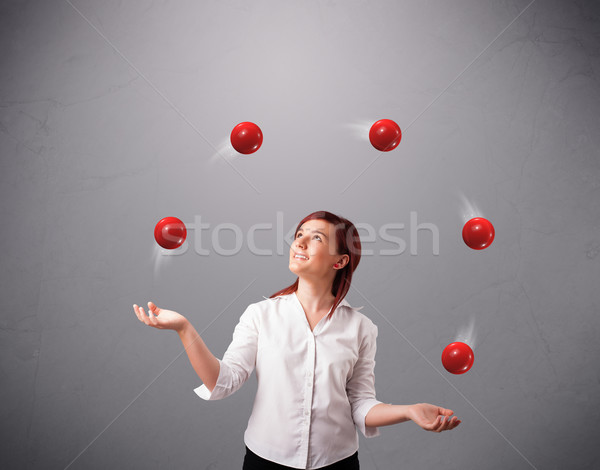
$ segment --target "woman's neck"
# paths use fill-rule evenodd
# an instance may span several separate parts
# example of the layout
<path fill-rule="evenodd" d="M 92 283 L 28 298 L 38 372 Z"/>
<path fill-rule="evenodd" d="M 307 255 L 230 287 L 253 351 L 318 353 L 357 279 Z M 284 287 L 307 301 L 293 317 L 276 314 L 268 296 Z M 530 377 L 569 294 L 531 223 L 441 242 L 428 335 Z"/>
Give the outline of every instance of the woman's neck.
<path fill-rule="evenodd" d="M 327 286 L 322 283 L 318 284 L 313 283 L 300 279 L 296 293 L 297 296 L 300 302 L 307 313 L 316 313 L 331 309 L 335 298 L 331 292 L 331 286 Z"/>

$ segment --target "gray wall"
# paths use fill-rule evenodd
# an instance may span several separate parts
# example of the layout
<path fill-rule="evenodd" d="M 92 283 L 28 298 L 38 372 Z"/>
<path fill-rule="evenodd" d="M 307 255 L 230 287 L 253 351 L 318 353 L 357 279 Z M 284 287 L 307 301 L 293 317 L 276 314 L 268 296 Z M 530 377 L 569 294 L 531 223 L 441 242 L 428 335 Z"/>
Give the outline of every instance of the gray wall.
<path fill-rule="evenodd" d="M 235 395 L 221 402 L 205 403 L 192 390 L 200 384 L 175 333 L 143 327 L 131 307 L 150 300 L 188 316 L 216 356 L 221 357 L 244 308 L 292 282 L 281 237 L 308 213 L 324 208 L 362 225 L 364 255 L 347 298 L 379 326 L 376 383 L 379 400 L 391 403 L 431 402 L 452 408 L 463 422 L 454 432 L 429 434 L 410 422 L 384 428 L 380 437 L 359 442 L 362 469 L 532 469 L 598 468 L 597 427 L 599 417 L 600 207 L 599 115 L 600 7 L 593 1 L 348 1 L 98 2 L 100 1 L 2 1 L 0 64 L 0 202 L 3 249 L 0 278 L 0 467 L 30 469 L 161 468 L 241 469 L 244 433 L 256 386 L 254 377 Z M 441 350 L 472 325 L 476 365 L 465 375 L 453 376 L 441 368 Z M 164 216 L 177 216 L 189 225 L 188 243 L 173 256 L 161 255 L 153 239 L 153 226 Z M 261 150 L 250 156 L 237 155 L 226 146 L 232 127 L 243 120 L 257 122 L 266 136 Z M 382 117 L 396 120 L 405 133 L 398 148 L 386 154 L 376 151 L 366 139 L 370 124 Z M 496 241 L 484 251 L 469 250 L 461 240 L 462 224 L 473 215 L 487 217 L 496 227 Z M 389 231 L 408 244 L 403 253 L 384 255 L 395 246 L 377 233 L 391 222 L 406 228 Z M 272 228 L 256 231 L 256 246 L 273 254 L 256 254 L 247 233 L 260 222 Z M 242 237 L 218 225 L 239 226 Z M 236 255 L 223 254 L 240 242 Z"/>

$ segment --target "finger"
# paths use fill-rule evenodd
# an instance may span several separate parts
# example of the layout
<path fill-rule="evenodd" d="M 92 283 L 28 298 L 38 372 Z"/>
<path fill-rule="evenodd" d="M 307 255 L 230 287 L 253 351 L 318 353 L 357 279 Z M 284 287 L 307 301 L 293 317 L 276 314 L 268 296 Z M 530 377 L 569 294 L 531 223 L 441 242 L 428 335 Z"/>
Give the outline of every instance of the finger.
<path fill-rule="evenodd" d="M 447 429 L 447 428 L 449 421 L 443 416 L 441 416 L 441 422 L 439 428 L 438 426 L 437 432 L 441 432 Z"/>
<path fill-rule="evenodd" d="M 148 309 L 152 311 L 155 315 L 158 315 L 160 313 L 160 309 L 152 302 L 150 302 L 152 301 L 148 302 Z"/>
<path fill-rule="evenodd" d="M 158 321 L 156 316 L 150 311 L 149 310 L 149 315 L 150 325 L 152 326 L 156 326 L 158 325 Z"/>
<path fill-rule="evenodd" d="M 440 432 L 442 431 L 442 427 L 444 424 L 444 419 L 439 417 L 435 420 L 435 423 L 431 431 L 436 432 Z"/>
<path fill-rule="evenodd" d="M 142 320 L 138 311 L 138 306 L 135 304 L 133 304 L 133 308 L 136 315 L 139 321 L 143 321 Z"/>
<path fill-rule="evenodd" d="M 457 418 L 455 419 L 451 425 L 450 429 L 454 429 L 455 428 L 460 424 L 460 420 Z"/>
<path fill-rule="evenodd" d="M 135 305 L 135 309 L 136 315 L 138 318 L 140 322 L 144 323 L 143 317 L 139 306 Z"/>
<path fill-rule="evenodd" d="M 451 417 L 453 418 L 448 419 L 448 422 L 445 430 L 450 430 L 456 427 L 458 420 L 459 419 L 455 416 Z"/>
<path fill-rule="evenodd" d="M 140 315 L 141 313 L 142 321 L 147 325 L 149 325 L 149 319 L 144 310 L 142 307 L 139 307 Z"/>
<path fill-rule="evenodd" d="M 452 424 L 451 418 L 447 417 L 444 420 L 443 418 L 443 423 L 440 429 L 440 432 L 450 429 L 450 428 Z"/>
<path fill-rule="evenodd" d="M 440 423 L 436 430 L 436 432 L 441 432 L 447 430 L 449 425 L 450 425 L 450 418 L 442 415 L 441 417 L 440 415 Z"/>
<path fill-rule="evenodd" d="M 439 415 L 438 415 L 434 421 L 428 426 L 427 425 L 426 429 L 434 432 L 439 432 L 438 430 L 441 426 L 443 423 L 443 417 Z"/>
<path fill-rule="evenodd" d="M 453 424 L 452 418 L 448 417 L 444 420 L 444 422 L 441 430 L 444 431 L 450 429 Z"/>
<path fill-rule="evenodd" d="M 454 413 L 453 412 L 452 410 L 439 407 L 439 413 L 446 416 L 450 416 Z"/>

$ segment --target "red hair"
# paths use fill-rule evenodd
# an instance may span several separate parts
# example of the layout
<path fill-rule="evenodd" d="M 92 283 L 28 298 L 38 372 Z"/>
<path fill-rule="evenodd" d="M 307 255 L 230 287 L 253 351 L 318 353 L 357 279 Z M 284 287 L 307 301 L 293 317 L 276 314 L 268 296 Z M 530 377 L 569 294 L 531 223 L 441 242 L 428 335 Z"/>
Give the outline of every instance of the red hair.
<path fill-rule="evenodd" d="M 334 304 L 328 316 L 330 319 L 338 305 L 346 295 L 350 287 L 353 273 L 360 262 L 361 254 L 361 244 L 359 235 L 357 230 L 353 223 L 346 219 L 326 211 L 318 211 L 310 214 L 300 221 L 296 229 L 294 238 L 302 225 L 307 221 L 317 219 L 324 220 L 333 224 L 335 228 L 335 245 L 338 255 L 347 254 L 349 257 L 349 261 L 344 268 L 338 270 L 334 279 L 332 287 L 332 293 L 335 297 Z M 270 298 L 293 293 L 298 291 L 299 277 L 293 284 L 271 295 Z"/>

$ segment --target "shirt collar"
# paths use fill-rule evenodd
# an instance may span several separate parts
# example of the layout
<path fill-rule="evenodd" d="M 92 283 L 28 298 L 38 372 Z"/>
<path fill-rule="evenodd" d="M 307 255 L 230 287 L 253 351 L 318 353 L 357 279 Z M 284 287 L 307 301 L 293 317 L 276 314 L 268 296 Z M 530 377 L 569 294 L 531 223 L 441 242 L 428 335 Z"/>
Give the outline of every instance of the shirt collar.
<path fill-rule="evenodd" d="M 295 292 L 287 295 L 279 296 L 273 298 L 269 298 L 262 296 L 267 300 L 273 300 L 282 299 L 289 300 L 293 300 L 295 299 L 291 296 L 295 296 Z M 353 308 L 344 297 L 339 304 L 338 307 L 347 307 L 351 309 Z M 364 307 L 357 307 L 359 308 L 355 308 L 355 310 L 359 310 L 363 308 Z"/>

